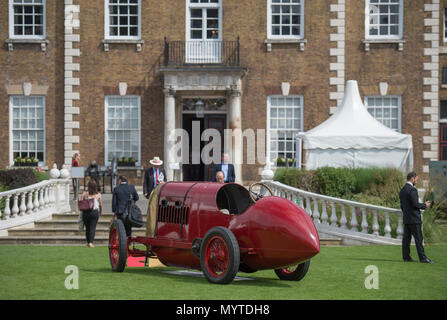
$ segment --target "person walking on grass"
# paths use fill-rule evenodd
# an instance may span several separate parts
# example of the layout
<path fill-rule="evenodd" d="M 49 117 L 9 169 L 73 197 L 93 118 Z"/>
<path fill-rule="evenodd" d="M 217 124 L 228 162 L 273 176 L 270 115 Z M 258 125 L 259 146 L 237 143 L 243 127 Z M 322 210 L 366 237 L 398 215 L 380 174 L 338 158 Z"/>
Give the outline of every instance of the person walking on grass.
<path fill-rule="evenodd" d="M 420 203 L 418 199 L 418 192 L 415 186 L 418 180 L 418 175 L 414 172 L 410 172 L 407 176 L 407 181 L 406 183 L 399 193 L 400 203 L 403 214 L 404 232 L 402 240 L 402 254 L 404 262 L 415 262 L 410 255 L 410 249 L 411 237 L 414 237 L 419 259 L 421 263 L 435 263 L 426 257 L 423 246 L 422 223 L 421 214 L 420 210 L 430 207 L 430 202 Z"/>
<path fill-rule="evenodd" d="M 87 246 L 92 248 L 94 247 L 93 243 L 95 237 L 96 227 L 99 217 L 102 213 L 102 198 L 101 193 L 98 192 L 97 183 L 93 180 L 88 181 L 88 187 L 87 191 L 84 191 L 81 197 L 82 200 L 87 199 L 94 199 L 93 210 L 83 211 L 82 217 L 86 228 L 86 234 Z"/>

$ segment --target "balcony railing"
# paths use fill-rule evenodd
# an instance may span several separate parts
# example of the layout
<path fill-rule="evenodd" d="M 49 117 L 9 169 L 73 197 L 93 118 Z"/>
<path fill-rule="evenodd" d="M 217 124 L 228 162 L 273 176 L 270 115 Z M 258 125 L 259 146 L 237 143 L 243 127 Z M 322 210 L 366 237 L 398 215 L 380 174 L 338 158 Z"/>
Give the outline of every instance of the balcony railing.
<path fill-rule="evenodd" d="M 239 66 L 239 51 L 240 47 L 239 42 L 239 38 L 235 41 L 202 40 L 178 41 L 168 41 L 165 37 L 165 66 L 181 66 L 202 64 L 207 64 L 229 66 Z"/>

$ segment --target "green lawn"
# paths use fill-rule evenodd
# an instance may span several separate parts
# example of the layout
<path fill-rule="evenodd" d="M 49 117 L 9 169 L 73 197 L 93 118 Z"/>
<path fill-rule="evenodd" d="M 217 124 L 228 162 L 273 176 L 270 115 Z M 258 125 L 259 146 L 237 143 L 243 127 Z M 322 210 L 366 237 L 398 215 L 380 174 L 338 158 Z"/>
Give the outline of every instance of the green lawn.
<path fill-rule="evenodd" d="M 305 278 L 299 282 L 280 281 L 272 270 L 262 271 L 251 274 L 240 273 L 239 276 L 255 278 L 250 281 L 234 281 L 228 285 L 214 285 L 209 283 L 202 277 L 166 274 L 165 270 L 176 270 L 176 268 L 157 267 L 151 268 L 126 268 L 125 273 L 113 273 L 110 268 L 107 247 L 96 247 L 92 249 L 85 247 L 0 246 L 0 299 L 149 299 L 153 300 L 164 299 L 215 299 L 220 300 L 241 299 L 245 300 L 258 299 L 264 300 L 289 299 L 447 299 L 447 244 L 426 246 L 425 250 L 428 257 L 436 261 L 433 265 L 417 263 L 402 263 L 401 258 L 401 246 L 323 247 L 321 253 L 312 260 L 309 271 Z M 67 265 L 76 265 L 79 271 L 79 290 L 67 290 L 64 284 L 67 276 L 64 272 Z M 366 289 L 364 283 L 367 276 L 364 269 L 370 265 L 377 266 L 379 273 L 379 289 Z M 412 256 L 416 259 L 416 250 L 412 246 Z"/>

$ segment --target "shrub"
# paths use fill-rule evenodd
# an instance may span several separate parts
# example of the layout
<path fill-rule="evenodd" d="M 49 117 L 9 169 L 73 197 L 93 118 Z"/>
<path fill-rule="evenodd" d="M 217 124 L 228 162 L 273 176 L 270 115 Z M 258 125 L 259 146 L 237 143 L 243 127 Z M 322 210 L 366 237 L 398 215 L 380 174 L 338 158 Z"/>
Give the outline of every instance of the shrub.
<path fill-rule="evenodd" d="M 355 176 L 351 169 L 345 168 L 322 167 L 322 168 L 317 169 L 316 174 L 317 183 L 319 184 L 320 188 L 320 193 L 326 195 L 341 198 L 345 198 L 349 196 L 354 192 L 356 184 L 355 180 Z"/>
<path fill-rule="evenodd" d="M 0 183 L 2 184 L 10 189 L 15 189 L 27 186 L 33 184 L 37 183 L 36 177 L 32 169 L 15 169 L 11 170 L 0 170 Z"/>
<path fill-rule="evenodd" d="M 435 205 L 423 211 L 423 236 L 425 241 L 429 243 L 436 243 L 441 241 L 442 237 L 442 233 L 441 226 L 438 224 L 436 222 L 439 210 L 439 205 Z"/>
<path fill-rule="evenodd" d="M 286 173 L 287 169 L 285 168 L 277 168 L 274 174 L 273 180 L 281 183 L 285 183 L 284 177 Z"/>
<path fill-rule="evenodd" d="M 42 172 L 38 170 L 33 170 L 34 174 L 38 183 L 39 182 L 46 180 L 49 180 L 50 178 L 50 177 L 49 173 L 45 172 Z"/>

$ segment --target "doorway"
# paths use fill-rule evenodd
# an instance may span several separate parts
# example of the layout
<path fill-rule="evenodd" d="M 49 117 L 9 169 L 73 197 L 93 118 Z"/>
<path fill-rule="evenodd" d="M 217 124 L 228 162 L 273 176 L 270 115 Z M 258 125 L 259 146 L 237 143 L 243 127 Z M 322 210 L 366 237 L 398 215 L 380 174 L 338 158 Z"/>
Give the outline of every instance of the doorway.
<path fill-rule="evenodd" d="M 217 101 L 226 99 L 208 99 L 203 101 L 204 105 L 200 113 L 190 109 L 185 111 L 184 110 L 182 116 L 183 128 L 188 134 L 189 151 L 188 158 L 190 163 L 182 165 L 183 181 L 212 181 L 213 178 L 214 164 L 205 164 L 201 156 L 202 150 L 207 144 L 212 142 L 212 136 L 209 141 L 201 141 L 202 133 L 207 129 L 216 129 L 220 134 L 220 139 L 221 137 L 219 154 L 224 153 L 224 131 L 226 127 L 226 113 L 221 112 L 214 110 L 210 111 L 209 108 L 219 104 L 222 109 L 225 108 L 225 102 Z M 197 148 L 193 150 L 193 139 L 200 139 L 200 150 Z M 209 156 L 213 156 L 211 152 Z M 193 133 L 193 126 L 195 130 Z M 186 101 L 184 105 L 188 103 Z"/>

